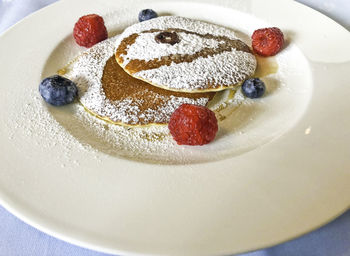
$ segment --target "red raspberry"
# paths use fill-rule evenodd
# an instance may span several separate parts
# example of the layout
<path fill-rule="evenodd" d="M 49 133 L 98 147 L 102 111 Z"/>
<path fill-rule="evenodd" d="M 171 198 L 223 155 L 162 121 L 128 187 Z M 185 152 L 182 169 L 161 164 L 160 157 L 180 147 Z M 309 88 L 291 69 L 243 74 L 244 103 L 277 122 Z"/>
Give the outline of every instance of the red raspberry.
<path fill-rule="evenodd" d="M 77 44 L 81 46 L 88 47 L 88 48 L 103 40 L 107 39 L 108 35 L 107 30 L 104 24 L 104 21 L 102 17 L 96 14 L 89 14 L 91 15 L 86 15 L 79 18 L 79 19 L 75 24 L 73 32 L 73 35 Z"/>
<path fill-rule="evenodd" d="M 252 36 L 252 46 L 254 51 L 258 54 L 262 56 L 272 56 L 276 54 L 280 51 L 283 46 L 284 42 L 284 36 L 282 32 L 279 28 L 275 27 L 270 27 L 272 28 L 266 28 L 255 30 Z"/>
<path fill-rule="evenodd" d="M 188 104 L 183 104 L 178 108 L 177 108 L 171 116 L 170 121 L 168 125 L 170 132 L 177 144 L 182 145 L 201 145 L 206 144 L 210 142 L 214 139 L 216 134 L 218 130 L 217 120 L 215 116 L 214 112 L 205 107 Z"/>

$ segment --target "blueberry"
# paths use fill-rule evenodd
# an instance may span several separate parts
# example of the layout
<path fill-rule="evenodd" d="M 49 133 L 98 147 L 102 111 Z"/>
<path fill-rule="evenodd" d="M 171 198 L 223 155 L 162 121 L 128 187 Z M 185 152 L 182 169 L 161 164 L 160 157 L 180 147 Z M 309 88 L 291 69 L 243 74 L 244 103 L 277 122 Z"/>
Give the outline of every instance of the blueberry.
<path fill-rule="evenodd" d="M 250 78 L 245 81 L 242 86 L 242 91 L 245 96 L 249 98 L 257 98 L 261 97 L 264 94 L 265 90 L 265 83 L 258 78 Z"/>
<path fill-rule="evenodd" d="M 141 11 L 140 12 L 138 17 L 140 22 L 144 21 L 158 17 L 158 15 L 154 10 L 150 9 L 145 9 Z"/>
<path fill-rule="evenodd" d="M 46 102 L 52 105 L 56 106 L 60 106 L 68 104 L 73 102 L 78 93 L 77 87 L 75 83 L 68 79 L 64 77 L 58 75 L 54 75 L 46 78 L 39 84 L 39 92 Z"/>

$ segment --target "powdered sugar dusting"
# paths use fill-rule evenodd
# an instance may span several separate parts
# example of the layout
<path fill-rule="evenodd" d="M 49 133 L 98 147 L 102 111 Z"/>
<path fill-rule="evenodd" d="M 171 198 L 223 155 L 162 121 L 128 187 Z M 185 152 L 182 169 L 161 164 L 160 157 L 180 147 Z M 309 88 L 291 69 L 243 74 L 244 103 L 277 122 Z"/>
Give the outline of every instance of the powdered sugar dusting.
<path fill-rule="evenodd" d="M 186 30 L 195 32 L 203 35 L 207 34 L 211 34 L 215 36 L 225 36 L 231 39 L 238 39 L 233 31 L 224 27 L 200 21 L 182 17 L 178 16 L 162 16 L 164 17 L 159 17 L 155 19 L 148 20 L 140 23 L 137 23 L 125 29 L 120 38 L 116 41 L 116 45 L 119 45 L 122 39 L 136 33 L 140 33 L 146 30 L 156 29 L 165 30 L 171 28 L 180 28 Z"/>
<path fill-rule="evenodd" d="M 56 148 L 63 147 L 64 151 L 60 151 L 57 155 L 52 154 L 50 159 L 54 161 L 54 164 L 63 168 L 69 166 L 74 168 L 80 165 L 79 161 L 71 158 L 72 152 L 91 153 L 96 159 L 101 160 L 97 155 L 97 150 L 87 143 L 82 143 L 74 138 L 71 133 L 67 133 L 67 131 L 48 109 L 45 103 L 37 90 L 31 89 L 27 89 L 25 95 L 13 95 L 13 104 L 9 110 L 14 113 L 11 119 L 9 119 L 7 125 L 10 132 L 9 137 L 10 140 L 20 140 L 24 141 L 31 140 L 34 144 L 27 144 L 23 143 L 21 147 L 17 147 L 18 150 L 23 152 L 22 157 L 36 159 L 38 155 L 45 153 L 50 150 L 50 151 L 54 152 Z M 66 107 L 57 108 L 57 110 L 53 107 L 49 107 L 49 109 L 64 112 Z"/>
<path fill-rule="evenodd" d="M 177 58 L 181 59 L 186 57 L 186 61 L 176 62 L 158 67 L 145 68 L 132 75 L 142 79 L 160 87 L 166 87 L 173 90 L 184 91 L 218 90 L 236 86 L 236 85 L 254 74 L 257 62 L 253 54 L 249 52 L 235 49 L 233 42 L 225 42 L 231 40 L 239 40 L 242 45 L 244 40 L 239 39 L 233 31 L 213 24 L 176 16 L 164 16 L 144 22 L 135 24 L 127 28 L 116 42 L 117 48 L 124 47 L 124 39 L 132 35 L 137 34 L 138 36 L 134 42 L 127 46 L 126 53 L 120 54 L 121 65 L 127 69 L 126 65 L 132 60 L 150 61 L 162 58 Z M 180 41 L 173 45 L 165 43 L 158 43 L 154 38 L 159 32 L 152 32 L 152 30 L 174 30 L 178 34 Z M 195 57 L 189 61 L 189 57 L 196 54 L 200 55 Z M 227 49 L 228 43 L 232 44 L 229 51 Z M 203 49 L 205 57 L 201 54 Z M 211 54 L 207 54 L 210 50 Z"/>
<path fill-rule="evenodd" d="M 298 109 L 300 94 L 295 94 L 296 89 L 305 88 L 305 65 L 300 65 L 300 59 L 305 58 L 295 54 L 295 47 L 291 44 L 277 56 L 279 68 L 278 73 L 264 78 L 267 88 L 266 97 L 256 100 L 245 99 L 239 90 L 235 95 L 223 104 L 217 103 L 215 107 L 223 106 L 224 110 L 215 112 L 219 122 L 219 130 L 217 136 L 213 142 L 202 147 L 189 147 L 176 145 L 171 136 L 166 126 L 136 127 L 129 128 L 108 123 L 89 114 L 80 104 L 76 103 L 60 108 L 55 108 L 45 104 L 39 94 L 36 85 L 34 89 L 28 89 L 27 83 L 23 94 L 23 82 L 18 90 L 7 98 L 11 99 L 7 105 L 6 113 L 6 126 L 2 135 L 9 137 L 9 141 L 20 153 L 20 157 L 36 160 L 38 155 L 45 155 L 48 159 L 40 164 L 51 167 L 53 165 L 61 166 L 63 171 L 69 168 L 73 172 L 84 164 L 85 159 L 94 159 L 103 168 L 105 160 L 110 160 L 107 156 L 119 157 L 156 163 L 201 163 L 231 157 L 264 144 L 271 137 L 276 138 L 276 131 L 284 131 L 283 124 L 290 124 L 295 116 L 291 110 Z M 49 56 L 47 62 L 43 68 L 43 76 L 49 76 L 84 49 L 75 46 L 71 39 L 58 42 L 54 54 Z M 133 9 L 133 13 L 119 11 L 118 7 L 118 13 L 104 16 L 108 29 L 119 33 L 126 27 L 136 22 L 137 10 Z M 76 65 L 76 79 L 81 79 L 81 84 L 86 83 L 85 87 L 81 85 L 80 90 L 86 89 L 89 84 L 85 78 L 90 76 L 86 69 Z M 252 31 L 256 28 L 243 20 L 236 28 L 242 31 Z M 291 81 L 302 81 L 299 83 L 289 83 L 291 76 L 299 78 Z M 141 31 L 147 26 L 147 22 L 138 25 Z M 116 48 L 106 41 L 105 47 Z M 87 74 L 79 76 L 78 68 Z M 230 90 L 225 90 L 217 94 L 228 94 Z M 232 24 L 242 17 L 233 17 Z M 217 31 L 221 33 L 223 28 L 219 27 Z M 81 157 L 76 152 L 82 152 Z M 98 61 L 93 65 L 99 65 Z M 215 30 L 211 33 L 217 34 Z M 230 109 L 235 109 L 233 113 Z M 98 167 L 96 171 L 98 177 Z"/>
<path fill-rule="evenodd" d="M 251 141 L 251 135 L 243 125 L 254 121 L 247 120 L 240 110 L 239 105 L 248 108 L 252 106 L 269 107 L 261 101 L 247 101 L 239 90 L 233 95 L 231 90 L 225 90 L 216 94 L 223 96 L 214 98 L 209 107 L 217 110 L 216 115 L 219 121 L 219 129 L 216 139 L 211 143 L 202 147 L 190 147 L 176 145 L 169 133 L 167 126 L 129 127 L 114 125 L 98 119 L 87 112 L 78 102 L 62 108 L 55 108 L 45 104 L 36 90 L 29 90 L 24 94 L 16 93 L 10 97 L 13 101 L 13 109 L 9 109 L 12 117 L 8 122 L 9 139 L 14 141 L 20 138 L 26 138 L 36 145 L 38 150 L 31 150 L 31 146 L 17 148 L 24 152 L 23 156 L 35 159 L 35 155 L 45 151 L 52 152 L 55 148 L 59 149 L 56 155 L 50 155 L 50 160 L 65 169 L 69 168 L 73 169 L 78 166 L 83 164 L 81 159 L 88 158 L 95 159 L 99 162 L 103 162 L 108 156 L 121 157 L 138 161 L 157 163 L 173 163 L 177 164 L 190 163 L 197 163 L 215 160 L 241 153 Z M 98 68 L 88 70 L 83 66 L 84 62 L 79 64 L 75 63 L 74 73 L 71 69 L 69 74 L 80 80 L 80 90 L 84 93 L 94 78 L 101 75 Z M 96 51 L 92 49 L 87 50 L 96 56 L 88 60 L 90 54 L 82 53 L 85 59 L 97 66 L 106 61 L 109 57 L 103 57 L 103 53 L 110 50 L 114 51 L 114 42 L 108 40 L 103 43 L 104 50 Z M 270 80 L 280 85 L 280 73 Z M 255 112 L 251 110 L 243 112 L 247 113 L 249 119 L 252 115 L 256 120 Z M 76 154 L 77 150 L 84 153 L 84 158 L 79 158 Z M 98 88 L 94 87 L 97 93 L 90 96 L 101 96 Z M 266 98 L 267 102 L 270 98 L 277 99 L 276 94 Z M 49 63 L 56 63 L 58 58 L 52 58 Z M 70 45 L 65 44 L 58 47 L 65 47 L 70 50 Z M 226 97 L 225 103 L 220 99 L 230 95 L 233 97 Z M 283 70 L 289 70 L 289 66 L 285 65 Z M 268 119 L 272 115 L 268 115 L 264 117 Z M 254 142 L 258 141 L 255 136 Z"/>
<path fill-rule="evenodd" d="M 16 95 L 11 95 L 14 100 L 13 104 L 9 110 L 13 113 L 13 118 L 9 119 L 7 124 L 10 140 L 31 140 L 36 145 L 28 144 L 18 148 L 22 156 L 27 158 L 36 159 L 38 155 L 47 153 L 47 151 L 53 152 L 57 149 L 57 154 L 50 155 L 50 159 L 55 165 L 65 169 L 73 169 L 78 167 L 84 163 L 71 155 L 75 155 L 79 152 L 102 163 L 108 155 L 115 157 L 122 157 L 133 160 L 154 163 L 170 164 L 189 163 L 201 160 L 200 155 L 193 159 L 192 149 L 199 150 L 194 147 L 178 146 L 170 134 L 167 126 L 129 127 L 111 124 L 97 118 L 88 113 L 78 102 L 59 108 L 50 106 L 44 102 L 36 89 L 26 90 L 26 94 L 22 96 Z M 106 156 L 99 154 L 101 152 L 107 154 Z M 237 107 L 241 102 L 236 102 Z M 31 100 L 24 100 L 28 97 Z M 36 150 L 31 150 L 34 146 Z M 29 102 L 25 104 L 22 102 Z"/>
<path fill-rule="evenodd" d="M 139 105 L 142 104 L 142 100 L 136 99 L 126 98 L 122 100 L 112 101 L 107 98 L 102 88 L 102 84 L 101 80 L 105 64 L 110 57 L 114 55 L 115 49 L 115 42 L 118 37 L 114 37 L 98 44 L 88 50 L 73 63 L 66 76 L 76 83 L 79 89 L 80 101 L 86 108 L 100 116 L 105 117 L 115 122 L 133 125 L 140 124 L 140 117 L 143 121 L 143 125 L 153 121 L 160 123 L 169 120 L 171 113 L 182 104 L 186 103 L 204 106 L 208 103 L 208 98 L 204 98 L 192 99 L 183 97 L 171 96 L 171 100 L 165 101 L 165 103 L 153 109 L 140 110 Z"/>
<path fill-rule="evenodd" d="M 202 89 L 204 84 L 218 84 L 223 89 L 227 86 L 238 83 L 255 72 L 256 63 L 249 53 L 233 50 L 230 52 L 226 52 L 205 58 L 199 58 L 189 63 L 186 62 L 177 64 L 173 63 L 169 66 L 162 66 L 156 69 L 145 70 L 135 73 L 135 77 L 140 77 L 154 83 L 169 87 L 175 89 Z M 235 73 L 233 77 L 229 74 Z M 246 68 L 242 68 L 243 65 Z"/>
<path fill-rule="evenodd" d="M 131 59 L 138 59 L 147 61 L 164 56 L 167 56 L 171 54 L 191 54 L 199 51 L 205 48 L 217 48 L 222 41 L 201 37 L 197 35 L 189 34 L 182 32 L 177 32 L 180 42 L 173 45 L 169 44 L 161 44 L 157 43 L 154 39 L 159 32 L 155 32 L 153 33 L 142 33 L 136 40 L 134 44 L 129 47 L 126 55 L 120 55 L 124 58 L 123 66 L 127 65 Z"/>

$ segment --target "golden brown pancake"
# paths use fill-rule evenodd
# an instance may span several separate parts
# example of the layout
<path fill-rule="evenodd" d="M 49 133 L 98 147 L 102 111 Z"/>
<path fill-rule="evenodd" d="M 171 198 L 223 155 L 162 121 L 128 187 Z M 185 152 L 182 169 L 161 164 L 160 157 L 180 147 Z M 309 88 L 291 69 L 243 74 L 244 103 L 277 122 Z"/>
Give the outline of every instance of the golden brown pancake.
<path fill-rule="evenodd" d="M 173 91 L 190 92 L 220 91 L 225 89 L 235 87 L 254 74 L 256 67 L 256 60 L 249 48 L 242 40 L 237 37 L 233 31 L 216 25 L 181 17 L 171 16 L 165 16 L 135 24 L 126 29 L 117 40 L 115 57 L 117 61 L 125 71 L 134 77 L 145 81 L 155 86 Z"/>
<path fill-rule="evenodd" d="M 79 89 L 79 100 L 87 111 L 102 119 L 116 124 L 145 126 L 155 124 L 167 124 L 173 111 L 183 103 L 187 103 L 206 106 L 215 93 L 190 93 L 174 92 L 155 87 L 141 80 L 135 78 L 126 73 L 117 63 L 114 56 L 116 38 L 111 38 L 96 45 L 88 50 L 83 54 L 69 67 L 69 71 L 66 75 L 76 83 Z"/>

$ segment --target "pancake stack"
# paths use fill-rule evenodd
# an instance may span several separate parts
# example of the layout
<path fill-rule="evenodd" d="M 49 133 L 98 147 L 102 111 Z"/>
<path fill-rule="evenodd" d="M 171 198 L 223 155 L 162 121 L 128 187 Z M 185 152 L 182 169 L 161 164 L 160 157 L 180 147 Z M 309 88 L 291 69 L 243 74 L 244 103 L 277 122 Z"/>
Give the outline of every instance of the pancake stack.
<path fill-rule="evenodd" d="M 164 125 L 168 123 L 171 115 L 181 104 L 187 103 L 203 106 L 207 106 L 210 100 L 214 97 L 216 92 L 240 86 L 242 82 L 254 74 L 256 67 L 256 60 L 249 48 L 233 31 L 223 27 L 187 18 L 172 16 L 165 16 L 138 23 L 129 27 L 119 36 L 105 40 L 86 51 L 73 65 L 67 76 L 77 83 L 79 89 L 80 101 L 89 112 L 100 118 L 113 123 L 130 126 Z"/>

